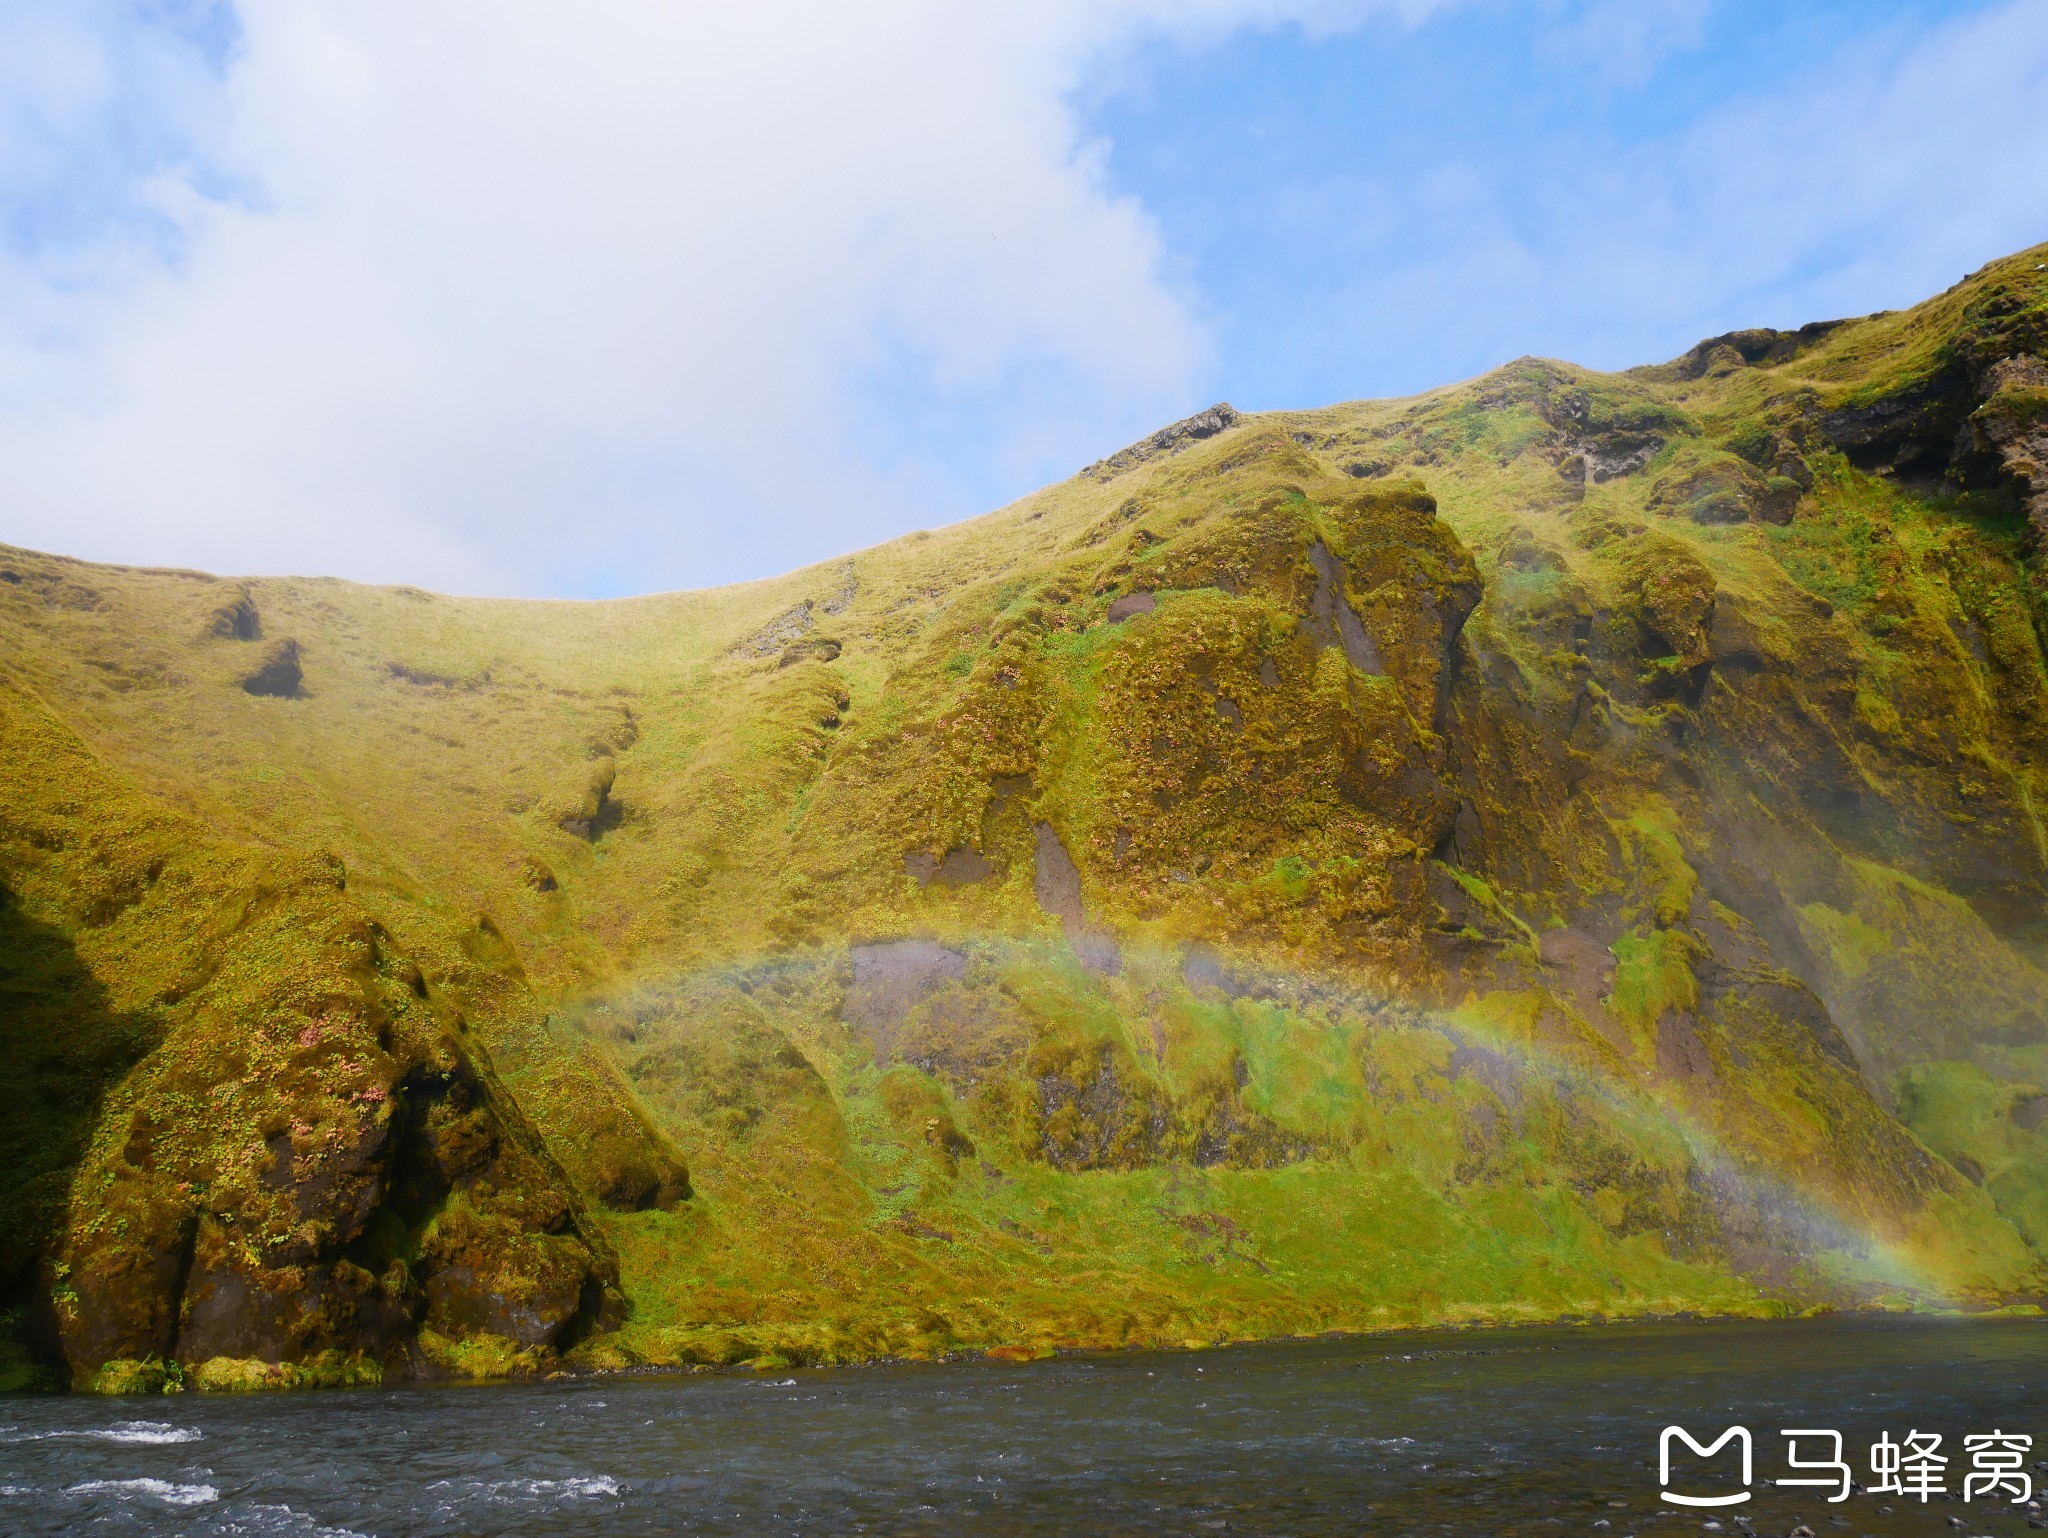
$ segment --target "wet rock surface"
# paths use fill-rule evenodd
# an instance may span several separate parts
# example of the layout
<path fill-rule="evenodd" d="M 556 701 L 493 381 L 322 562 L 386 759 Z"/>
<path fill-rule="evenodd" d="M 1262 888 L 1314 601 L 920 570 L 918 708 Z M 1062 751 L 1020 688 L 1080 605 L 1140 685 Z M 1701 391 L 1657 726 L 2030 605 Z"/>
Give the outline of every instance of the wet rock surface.
<path fill-rule="evenodd" d="M 1113 934 L 1090 921 L 1084 901 L 1080 871 L 1053 827 L 1041 821 L 1036 828 L 1033 892 L 1042 911 L 1059 922 L 1080 963 L 1092 972 L 1113 975 L 1121 969 L 1121 954 Z"/>
<path fill-rule="evenodd" d="M 933 941 L 913 939 L 854 947 L 851 952 L 853 976 L 843 1009 L 844 1021 L 872 1045 L 877 1062 L 886 1068 L 892 1060 L 895 1041 L 909 1011 L 946 980 L 959 981 L 965 974 L 966 956 Z"/>

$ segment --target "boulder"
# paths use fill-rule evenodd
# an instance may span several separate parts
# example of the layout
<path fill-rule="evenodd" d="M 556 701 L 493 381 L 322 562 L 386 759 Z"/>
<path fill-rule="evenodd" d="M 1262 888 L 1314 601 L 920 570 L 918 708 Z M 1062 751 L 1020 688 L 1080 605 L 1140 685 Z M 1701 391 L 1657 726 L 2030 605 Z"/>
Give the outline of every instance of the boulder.
<path fill-rule="evenodd" d="M 1673 471 L 1656 481 L 1646 505 L 1651 513 L 1669 517 L 1684 516 L 1701 525 L 1730 525 L 1754 522 L 1782 525 L 1791 521 L 1803 487 L 1789 475 L 1765 474 L 1739 456 L 1724 454 Z"/>

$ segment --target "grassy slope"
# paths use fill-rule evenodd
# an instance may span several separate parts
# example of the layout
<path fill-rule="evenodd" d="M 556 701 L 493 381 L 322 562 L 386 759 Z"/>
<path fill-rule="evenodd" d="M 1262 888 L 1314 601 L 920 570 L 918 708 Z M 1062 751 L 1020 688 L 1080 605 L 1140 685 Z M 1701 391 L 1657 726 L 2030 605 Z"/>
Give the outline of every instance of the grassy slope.
<path fill-rule="evenodd" d="M 2037 1291 L 2037 1152 L 1983 1107 L 2038 1076 L 2048 985 L 2039 967 L 2048 741 L 2041 590 L 2008 505 L 1868 472 L 1828 442 L 1827 412 L 1897 396 L 2043 311 L 2029 252 L 1914 311 L 1850 324 L 1775 362 L 1730 355 L 1612 377 L 1531 359 L 1424 397 L 1267 416 L 1105 479 L 1083 474 L 984 518 L 746 587 L 592 604 L 467 600 L 320 580 L 227 581 L 5 553 L 0 623 L 7 682 L 42 698 L 106 762 L 212 836 L 341 860 L 351 891 L 485 1041 L 499 1074 L 589 1193 L 611 1187 L 649 1129 L 690 1161 L 694 1200 L 606 1217 L 634 1320 L 585 1352 L 659 1360 L 832 1359 L 957 1346 L 1199 1340 L 1326 1327 Z M 1040 901 L 1040 823 L 1071 853 L 1094 929 L 1121 937 L 1121 971 L 1089 972 Z M 1668 512 L 1699 487 L 1772 495 L 1780 441 L 1813 478 L 1789 523 L 1704 524 Z M 1334 553 L 1377 660 L 1360 668 L 1297 623 L 1316 603 L 1315 542 Z M 946 941 L 959 962 L 875 994 L 848 945 L 910 936 Z M 252 696 L 238 684 L 282 638 L 300 646 L 301 697 Z M 104 954 L 49 988 L 121 995 L 156 957 Z M 966 850 L 982 880 L 921 885 L 911 873 Z M 1587 460 L 1661 439 L 1637 469 L 1589 481 Z M 1457 651 L 1441 653 L 1443 615 L 1478 599 Z M 18 1157 L 62 1168 L 67 1128 Z M 1153 608 L 1112 624 L 1109 604 L 1136 592 Z M 1189 971 L 1188 946 L 1213 948 L 1222 971 Z"/>

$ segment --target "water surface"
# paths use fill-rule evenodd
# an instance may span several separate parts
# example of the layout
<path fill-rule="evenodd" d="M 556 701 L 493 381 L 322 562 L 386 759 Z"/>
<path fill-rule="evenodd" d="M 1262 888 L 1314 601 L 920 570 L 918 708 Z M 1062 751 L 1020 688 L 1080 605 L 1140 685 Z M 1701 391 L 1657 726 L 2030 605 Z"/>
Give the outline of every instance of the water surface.
<path fill-rule="evenodd" d="M 1782 1428 L 1837 1428 L 1864 1483 L 1868 1444 L 1882 1432 L 1940 1431 L 1952 1492 L 1970 1464 L 1961 1437 L 1994 1429 L 2034 1436 L 2026 1472 L 2048 1478 L 2048 1324 L 2023 1321 L 1827 1320 L 1430 1334 L 1008 1364 L 900 1365 L 755 1377 L 666 1377 L 118 1401 L 27 1397 L 0 1398 L 0 1533 L 256 1535 L 865 1534 L 937 1535 L 1168 1534 L 1485 1534 L 1613 1538 L 1742 1536 L 1738 1518 L 1760 1534 L 2008 1534 L 2028 1532 L 2028 1507 L 1853 1494 L 1845 1504 L 1759 1482 L 1747 1503 L 1720 1512 L 1680 1511 L 1658 1500 L 1657 1434 L 1676 1422 L 1708 1441 L 1733 1422 L 1751 1428 L 1760 1482 L 1786 1474 Z M 1686 1457 L 1694 1494 L 1735 1488 L 1726 1453 L 1711 1466 Z"/>

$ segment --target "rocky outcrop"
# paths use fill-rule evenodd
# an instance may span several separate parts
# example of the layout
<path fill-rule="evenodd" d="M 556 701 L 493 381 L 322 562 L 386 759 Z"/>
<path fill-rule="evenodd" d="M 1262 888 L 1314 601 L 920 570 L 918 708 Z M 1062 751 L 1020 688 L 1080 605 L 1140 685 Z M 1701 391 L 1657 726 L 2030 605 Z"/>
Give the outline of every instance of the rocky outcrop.
<path fill-rule="evenodd" d="M 1954 365 L 1868 400 L 1852 400 L 1822 413 L 1819 424 L 1828 441 L 1860 469 L 1887 474 L 1939 478 L 1949 466 L 1958 429 L 1967 413 L 1971 387 L 1967 372 Z"/>
<path fill-rule="evenodd" d="M 2008 488 L 2027 516 L 2035 545 L 2048 549 L 2048 360 L 2030 354 L 2002 360 L 1987 370 L 1978 387 L 1982 404 L 1968 417 L 1958 436 L 1957 459 L 1962 479 L 1981 478 L 1987 470 Z"/>
<path fill-rule="evenodd" d="M 1759 327 L 1735 331 L 1702 340 L 1679 359 L 1655 369 L 1638 371 L 1646 374 L 1661 373 L 1688 380 L 1716 377 L 1747 367 L 1769 367 L 1791 361 L 1851 321 L 1839 320 L 1810 323 L 1790 332 Z"/>
<path fill-rule="evenodd" d="M 1195 415 L 1171 424 L 1138 443 L 1085 467 L 1080 474 L 1103 482 L 1155 459 L 1180 452 L 1191 445 L 1226 431 L 1243 420 L 1242 415 L 1227 403 L 1219 403 Z"/>
<path fill-rule="evenodd" d="M 2014 353 L 1972 368 L 1959 361 L 1891 392 L 1822 412 L 1818 422 L 1828 441 L 1860 468 L 1890 475 L 1946 479 L 1962 488 L 2002 491 L 2025 512 L 2038 542 L 2048 530 L 2048 382 L 2048 363 L 2039 353 Z"/>
<path fill-rule="evenodd" d="M 219 1374 L 217 1362 L 261 1364 L 274 1382 L 459 1369 L 466 1351 L 532 1364 L 606 1316 L 616 1268 L 581 1230 L 573 1193 L 461 1043 L 437 1020 L 416 978 L 321 874 L 306 873 L 275 890 L 274 907 L 245 937 L 254 954 L 229 953 L 165 1040 L 111 1096 L 96 1144 L 74 1179 L 70 1228 L 51 1262 L 62 1352 L 75 1384 L 121 1385 L 146 1363 Z M 298 977 L 269 985 L 252 973 L 280 950 L 298 958 Z"/>
<path fill-rule="evenodd" d="M 1845 391 L 1813 416 L 1824 438 L 1862 469 L 1922 479 L 1944 478 L 1966 489 L 2001 490 L 2025 509 L 2039 536 L 2043 372 L 2048 362 L 2048 313 L 2039 302 L 2038 277 L 2044 266 L 2023 258 L 1996 264 L 1975 275 L 1928 359 L 1918 366 Z"/>
<path fill-rule="evenodd" d="M 818 615 L 833 616 L 845 613 L 859 590 L 859 580 L 852 560 L 841 563 L 833 577 L 832 589 L 821 599 L 803 599 L 730 648 L 733 656 L 758 660 L 774 656 L 782 668 L 810 658 L 830 662 L 840 655 L 840 642 L 818 633 Z"/>
<path fill-rule="evenodd" d="M 1646 468 L 1668 441 L 1662 434 L 1652 431 L 1615 430 L 1588 436 L 1573 435 L 1566 440 L 1566 451 L 1558 462 L 1558 472 L 1567 482 L 1579 487 L 1598 484 L 1636 473 Z"/>
<path fill-rule="evenodd" d="M 26 1247 L 0 1285 L 37 1284 L 47 1300 L 52 1364 L 77 1387 L 145 1388 L 180 1375 L 227 1384 L 357 1381 L 386 1374 L 535 1367 L 582 1332 L 620 1317 L 615 1263 L 581 1218 L 578 1195 L 501 1092 L 456 1017 L 349 895 L 338 862 L 222 847 L 118 785 L 32 702 L 0 695 L 11 759 L 0 781 L 0 872 L 18 900 L 75 954 L 83 978 L 136 953 L 156 958 L 153 984 L 121 1005 L 126 1054 L 38 1094 L 86 1111 L 83 1122 L 15 1117 L 17 1133 L 39 1132 L 51 1174 L 69 1169 L 64 1206 L 15 1208 Z M 74 1042 L 92 1040 L 72 983 L 16 973 L 24 999 L 59 1011 Z M 40 1018 L 34 1006 L 0 1025 L 10 1055 Z M 10 930 L 0 960 L 11 971 L 19 950 Z"/>
<path fill-rule="evenodd" d="M 732 648 L 733 654 L 740 657 L 758 659 L 776 655 L 810 635 L 817 628 L 813 612 L 816 605 L 807 598 L 780 614 Z"/>
<path fill-rule="evenodd" d="M 1758 522 L 1782 525 L 1790 522 L 1803 489 L 1797 480 L 1782 474 L 1767 475 L 1733 454 L 1720 456 L 1673 471 L 1658 480 L 1651 490 L 1646 510 L 1664 516 L 1682 516 L 1702 525 L 1722 525 Z"/>
<path fill-rule="evenodd" d="M 1521 387 L 1510 396 L 1528 391 L 1531 404 L 1553 431 L 1553 453 L 1560 477 L 1581 497 L 1586 488 L 1642 472 L 1673 440 L 1694 434 L 1699 429 L 1681 414 L 1651 399 L 1598 395 L 1539 360 L 1523 360 Z"/>

